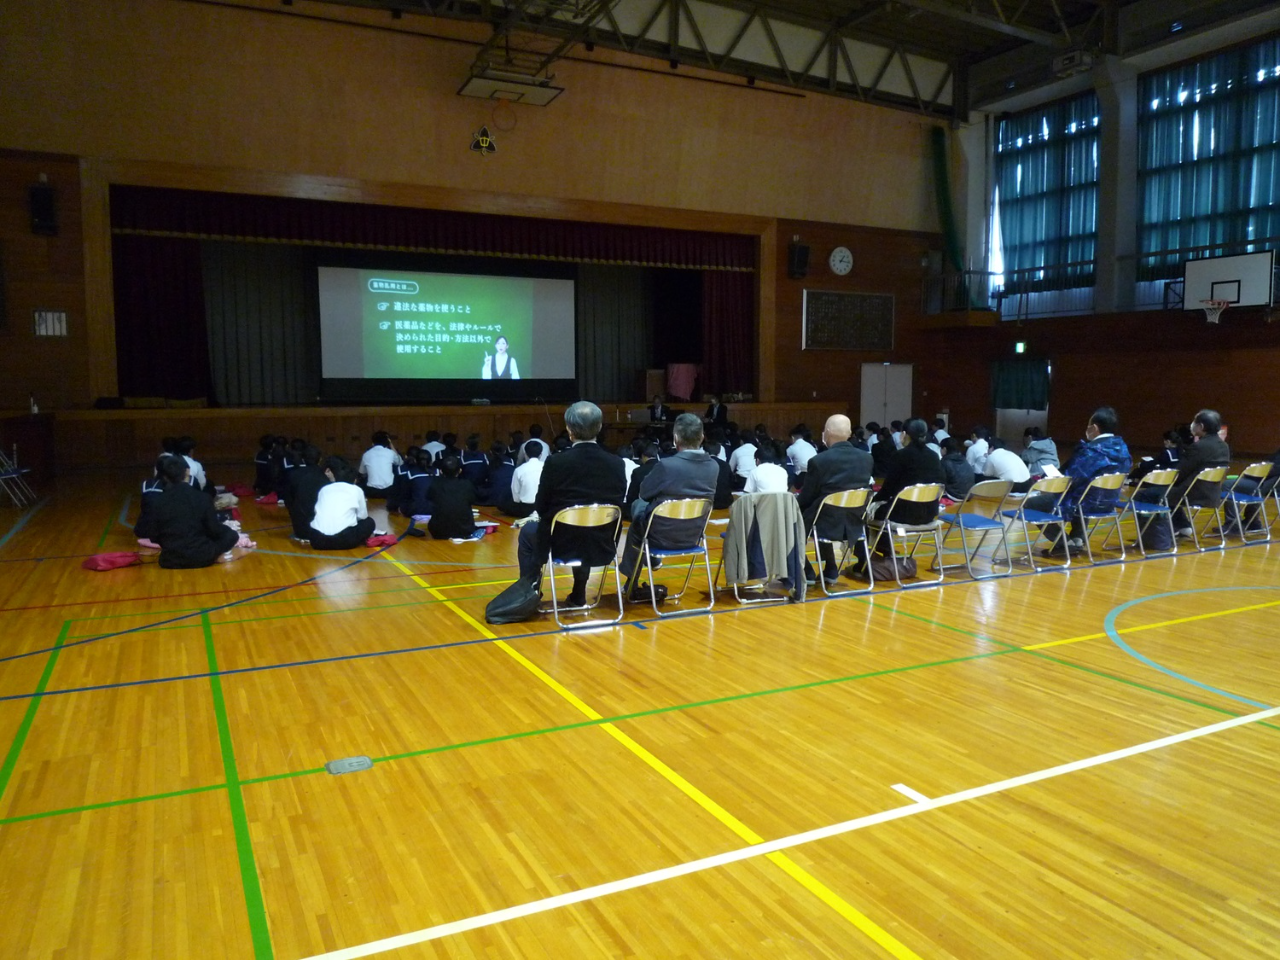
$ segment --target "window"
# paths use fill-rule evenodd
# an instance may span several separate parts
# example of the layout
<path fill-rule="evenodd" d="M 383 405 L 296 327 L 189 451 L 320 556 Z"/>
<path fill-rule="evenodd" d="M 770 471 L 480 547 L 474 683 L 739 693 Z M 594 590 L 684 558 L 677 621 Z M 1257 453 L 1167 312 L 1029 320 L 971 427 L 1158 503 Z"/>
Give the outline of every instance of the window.
<path fill-rule="evenodd" d="M 1141 77 L 1139 87 L 1139 186 L 1140 194 L 1138 279 L 1151 281 L 1181 277 L 1183 260 L 1189 257 L 1257 252 L 1280 244 L 1280 76 L 1280 39 L 1273 39 Z"/>
<path fill-rule="evenodd" d="M 992 272 L 1005 276 L 1004 289 L 1015 294 L 1093 286 L 1097 220 L 1099 106 L 1096 94 L 1091 93 L 1004 118 L 999 123 L 996 148 L 996 188 L 992 235 Z"/>

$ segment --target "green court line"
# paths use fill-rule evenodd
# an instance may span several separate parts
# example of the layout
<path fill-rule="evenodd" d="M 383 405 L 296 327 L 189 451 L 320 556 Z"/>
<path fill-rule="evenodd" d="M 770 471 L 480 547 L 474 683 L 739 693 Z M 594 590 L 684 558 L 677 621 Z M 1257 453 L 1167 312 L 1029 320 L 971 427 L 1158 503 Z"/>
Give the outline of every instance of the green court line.
<path fill-rule="evenodd" d="M 225 789 L 226 784 L 214 784 L 143 796 L 102 802 L 55 810 L 0 818 L 0 825 L 5 825 L 63 815 L 87 812 L 150 801 L 167 799 L 186 796 L 199 793 Z"/>
<path fill-rule="evenodd" d="M 617 723 L 708 706 L 713 706 L 778 694 L 803 691 L 833 685 L 1018 653 L 1028 653 L 1151 693 L 1168 697 L 1227 716 L 1238 716 L 1230 710 L 1177 694 L 1106 674 L 1088 667 L 1064 661 L 920 616 L 878 605 L 865 598 L 857 598 L 877 610 L 904 617 L 1001 646 L 1000 650 L 856 674 L 672 705 L 608 717 L 460 742 L 373 758 L 375 764 L 500 743 L 613 723 Z M 154 795 L 0 819 L 0 825 L 156 799 L 162 799 L 226 788 L 226 783 Z M 324 773 L 323 767 L 253 777 L 237 781 L 239 787 Z M 208 645 L 212 624 L 208 624 L 205 638 Z M 1267 727 L 1280 730 L 1278 726 L 1263 723 Z"/>
<path fill-rule="evenodd" d="M 96 547 L 96 551 L 101 551 L 108 536 L 117 522 L 118 510 L 110 516 L 103 530 Z M 126 498 L 126 505 L 128 498 Z"/>
<path fill-rule="evenodd" d="M 67 639 L 69 621 L 63 624 L 37 685 L 35 693 L 30 701 L 0 770 L 0 800 L 2 800 L 35 717 L 43 694 L 52 676 L 62 645 Z"/>
<path fill-rule="evenodd" d="M 201 614 L 201 624 L 204 634 L 212 695 L 239 864 L 254 951 L 255 960 L 272 960 L 274 955 L 260 882 L 253 853 L 252 842 L 234 755 L 233 744 L 218 668 L 211 623 L 207 612 Z"/>

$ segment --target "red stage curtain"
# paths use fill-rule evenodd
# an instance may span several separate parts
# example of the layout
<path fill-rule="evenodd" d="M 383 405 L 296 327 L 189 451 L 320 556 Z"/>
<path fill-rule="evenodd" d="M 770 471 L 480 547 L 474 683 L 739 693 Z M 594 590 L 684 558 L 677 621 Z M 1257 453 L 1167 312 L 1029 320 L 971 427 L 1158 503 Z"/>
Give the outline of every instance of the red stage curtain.
<path fill-rule="evenodd" d="M 182 400 L 209 396 L 209 362 L 200 241 L 165 237 L 115 236 L 113 246 L 117 355 L 120 396 L 128 397 L 159 397 Z"/>
<path fill-rule="evenodd" d="M 117 185 L 111 188 L 112 226 L 117 232 L 159 232 L 203 239 L 266 239 L 304 244 L 328 244 L 422 252 L 498 255 L 637 266 L 753 271 L 756 265 L 756 237 L 742 235 L 428 210 L 304 199 L 229 194 Z"/>
<path fill-rule="evenodd" d="M 750 391 L 754 382 L 755 344 L 755 276 L 749 272 L 704 271 L 702 301 L 702 389 L 705 393 L 720 393 Z"/>

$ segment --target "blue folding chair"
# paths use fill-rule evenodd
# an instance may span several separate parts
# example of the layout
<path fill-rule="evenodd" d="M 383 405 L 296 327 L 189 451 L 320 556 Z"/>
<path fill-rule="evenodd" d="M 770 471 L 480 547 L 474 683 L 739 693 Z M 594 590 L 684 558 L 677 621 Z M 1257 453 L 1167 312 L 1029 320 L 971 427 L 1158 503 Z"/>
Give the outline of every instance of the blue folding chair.
<path fill-rule="evenodd" d="M 1228 489 L 1223 491 L 1223 500 L 1230 516 L 1229 527 L 1234 529 L 1244 542 L 1256 541 L 1265 542 L 1271 539 L 1271 520 L 1267 517 L 1266 502 L 1276 498 L 1274 489 L 1269 493 L 1263 493 L 1262 488 L 1272 472 L 1273 464 L 1265 461 L 1248 465 Z M 1259 516 L 1262 520 L 1261 529 L 1257 536 L 1250 538 L 1250 526 Z M 1245 488 L 1241 489 L 1241 481 L 1249 481 Z"/>
<path fill-rule="evenodd" d="M 1120 528 L 1116 502 L 1127 478 L 1126 472 L 1099 475 L 1091 480 L 1076 505 L 1075 515 L 1079 522 L 1086 553 L 1091 564 L 1096 563 L 1091 546 L 1091 536 L 1099 526 L 1110 523 L 1111 528 L 1100 549 L 1105 549 L 1113 533 L 1118 540 L 1120 552 L 1119 560 L 1123 561 L 1126 555 L 1124 543 Z"/>
<path fill-rule="evenodd" d="M 1052 543 L 1061 545 L 1065 555 L 1065 566 L 1070 566 L 1070 549 L 1067 543 L 1066 520 L 1060 513 L 1061 502 L 1073 483 L 1072 477 L 1061 476 L 1057 477 L 1044 477 L 1037 481 L 1028 492 L 1027 500 L 1039 493 L 1057 496 L 1051 511 L 1027 510 L 1026 500 L 1016 508 L 1001 511 L 1001 515 L 1019 525 L 1022 531 L 1024 544 L 1033 572 L 1039 572 L 1040 568 L 1036 563 L 1032 546 L 1044 527 L 1050 525 L 1059 525 L 1059 533 Z M 1033 527 L 1036 531 L 1034 537 L 1031 531 Z"/>
<path fill-rule="evenodd" d="M 1184 493 L 1179 503 L 1174 506 L 1175 514 L 1180 510 L 1185 512 L 1188 517 L 1196 550 L 1202 552 L 1209 550 L 1225 550 L 1226 542 L 1226 533 L 1223 515 L 1223 503 L 1221 499 L 1211 505 L 1202 505 L 1189 502 L 1189 498 L 1199 484 L 1221 484 L 1226 476 L 1227 466 L 1205 468 L 1200 471 Z M 1219 541 L 1218 545 L 1213 547 L 1201 545 L 1201 538 L 1216 537 Z M 1209 518 L 1199 527 L 1197 523 L 1200 514 L 1208 512 Z M 1217 526 L 1216 533 L 1210 533 L 1210 527 L 1215 521 Z"/>
<path fill-rule="evenodd" d="M 1170 548 L 1162 551 L 1152 551 L 1155 555 L 1176 554 L 1177 548 L 1172 516 L 1172 510 L 1167 501 L 1168 492 L 1177 478 L 1178 471 L 1174 469 L 1152 471 L 1140 479 L 1127 501 L 1118 505 L 1116 535 L 1121 536 L 1119 526 L 1128 516 L 1135 524 L 1135 545 L 1144 557 L 1149 555 L 1146 545 L 1146 534 L 1151 525 L 1161 519 L 1168 525 Z M 1109 532 L 1102 545 L 1105 550 L 1111 535 Z M 1149 490 L 1149 495 L 1143 496 Z"/>
<path fill-rule="evenodd" d="M 945 548 L 947 538 L 953 530 L 959 529 L 965 569 L 973 579 L 978 580 L 1007 576 L 1012 572 L 1012 561 L 1009 551 L 1005 525 L 1002 519 L 1002 508 L 1012 489 L 1013 482 L 993 479 L 975 483 L 964 499 L 954 510 L 942 513 L 938 519 L 947 527 L 942 539 Z M 974 571 L 971 561 L 981 550 L 987 538 L 993 531 L 999 535 L 999 546 L 1003 547 L 1005 569 L 1002 573 L 995 569 L 996 552 L 992 553 L 992 573 L 981 574 Z M 977 544 L 970 551 L 969 538 L 970 533 L 980 534 Z M 942 570 L 960 566 L 960 564 L 943 564 Z"/>

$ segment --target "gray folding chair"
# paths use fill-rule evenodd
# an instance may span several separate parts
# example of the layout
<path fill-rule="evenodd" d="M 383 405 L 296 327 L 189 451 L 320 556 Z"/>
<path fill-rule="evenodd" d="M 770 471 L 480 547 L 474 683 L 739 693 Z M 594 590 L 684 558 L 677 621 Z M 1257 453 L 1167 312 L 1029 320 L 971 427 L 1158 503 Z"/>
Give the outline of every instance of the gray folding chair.
<path fill-rule="evenodd" d="M 1151 525 L 1161 517 L 1168 526 L 1171 547 L 1167 550 L 1161 551 L 1156 555 L 1177 553 L 1177 546 L 1172 517 L 1172 510 L 1167 501 L 1169 489 L 1176 480 L 1178 471 L 1172 468 L 1150 472 L 1141 478 L 1128 499 L 1118 506 L 1118 515 L 1115 533 L 1120 536 L 1119 524 L 1129 517 L 1135 522 L 1136 546 L 1145 558 L 1148 554 L 1144 538 Z M 1157 499 L 1143 498 L 1144 491 L 1152 490 Z M 1110 532 L 1101 546 L 1105 549 L 1112 534 Z"/>
<path fill-rule="evenodd" d="M 824 510 L 833 509 L 865 509 L 874 491 L 869 487 L 829 493 L 820 503 L 814 518 L 811 537 L 814 547 L 816 568 L 822 567 L 821 543 L 830 543 L 834 552 L 835 542 L 821 537 L 818 532 L 819 522 Z M 869 592 L 874 586 L 874 579 L 868 563 L 867 569 L 868 583 L 867 587 L 836 591 L 829 588 L 825 577 L 821 578 L 823 591 L 828 596 L 844 596 Z M 854 544 L 841 540 L 844 546 L 843 551 L 837 563 L 837 569 L 843 571 Z M 854 543 L 861 542 L 866 545 L 865 531 Z"/>
<path fill-rule="evenodd" d="M 1073 479 L 1067 476 L 1044 477 L 1037 481 L 1027 493 L 1027 497 L 1017 508 L 1000 511 L 1002 516 L 1020 525 L 1023 536 L 1023 541 L 1033 572 L 1039 572 L 1040 568 L 1036 563 L 1032 546 L 1044 526 L 1059 525 L 1059 535 L 1053 542 L 1062 545 L 1066 559 L 1064 566 L 1070 566 L 1070 549 L 1067 543 L 1066 519 L 1059 514 L 1061 502 L 1072 485 Z M 1037 494 L 1046 494 L 1057 497 L 1053 507 L 1050 511 L 1027 510 L 1025 503 Z M 1034 538 L 1030 532 L 1033 527 L 1037 531 Z"/>
<path fill-rule="evenodd" d="M 960 529 L 964 565 L 970 576 L 976 580 L 1007 576 L 1012 573 L 1012 562 L 1007 541 L 1006 528 L 1001 518 L 1002 508 L 1012 489 L 1013 482 L 992 479 L 975 483 L 965 498 L 954 510 L 943 513 L 939 518 L 947 528 L 942 538 L 944 546 L 948 535 L 955 529 Z M 999 546 L 1003 548 L 1005 569 L 1001 572 L 995 569 L 996 552 L 992 552 L 992 572 L 985 574 L 974 573 L 971 559 L 980 552 L 988 536 L 995 531 L 999 537 Z M 977 544 L 970 550 L 968 539 L 969 533 L 980 534 Z M 959 564 L 942 564 L 942 570 L 960 566 Z"/>
<path fill-rule="evenodd" d="M 1228 490 L 1223 491 L 1224 506 L 1232 513 L 1228 526 L 1236 532 L 1244 542 L 1256 541 L 1265 542 L 1271 539 L 1271 521 L 1268 517 L 1266 503 L 1274 498 L 1274 490 L 1270 493 L 1263 493 L 1262 488 L 1272 472 L 1273 464 L 1267 461 L 1247 465 Z M 1260 517 L 1261 527 L 1253 538 L 1249 537 L 1251 524 Z M 1247 481 L 1246 487 L 1241 488 L 1242 481 Z"/>
<path fill-rule="evenodd" d="M 1113 532 L 1119 543 L 1121 562 L 1126 558 L 1123 538 L 1120 534 L 1119 515 L 1116 508 L 1115 497 L 1105 497 L 1107 493 L 1114 492 L 1117 498 L 1127 479 L 1127 474 L 1122 472 L 1095 476 L 1090 482 L 1076 504 L 1075 513 L 1080 525 L 1087 556 L 1091 564 L 1096 563 L 1091 546 L 1091 537 L 1098 527 L 1109 523 L 1111 528 L 1100 549 L 1104 549 Z M 1106 502 L 1106 506 L 1095 508 L 1087 508 L 1086 503 L 1093 492 L 1101 492 Z"/>
<path fill-rule="evenodd" d="M 25 508 L 36 500 L 36 494 L 26 481 L 25 476 L 31 470 L 18 467 L 15 446 L 12 458 L 6 457 L 4 453 L 0 450 L 0 486 L 19 509 Z"/>
<path fill-rule="evenodd" d="M 1189 503 L 1189 498 L 1199 484 L 1221 484 L 1226 476 L 1227 466 L 1205 468 L 1200 471 L 1184 493 L 1180 501 L 1174 507 L 1174 514 L 1179 510 L 1185 511 L 1188 517 L 1196 550 L 1202 552 L 1209 550 L 1224 550 L 1226 545 L 1226 533 L 1221 499 L 1212 505 L 1206 506 Z M 1201 537 L 1207 538 L 1215 537 L 1220 541 L 1216 547 L 1202 546 Z M 1201 527 L 1196 524 L 1201 513 L 1210 515 Z M 1210 534 L 1210 526 L 1216 522 L 1217 532 Z"/>

